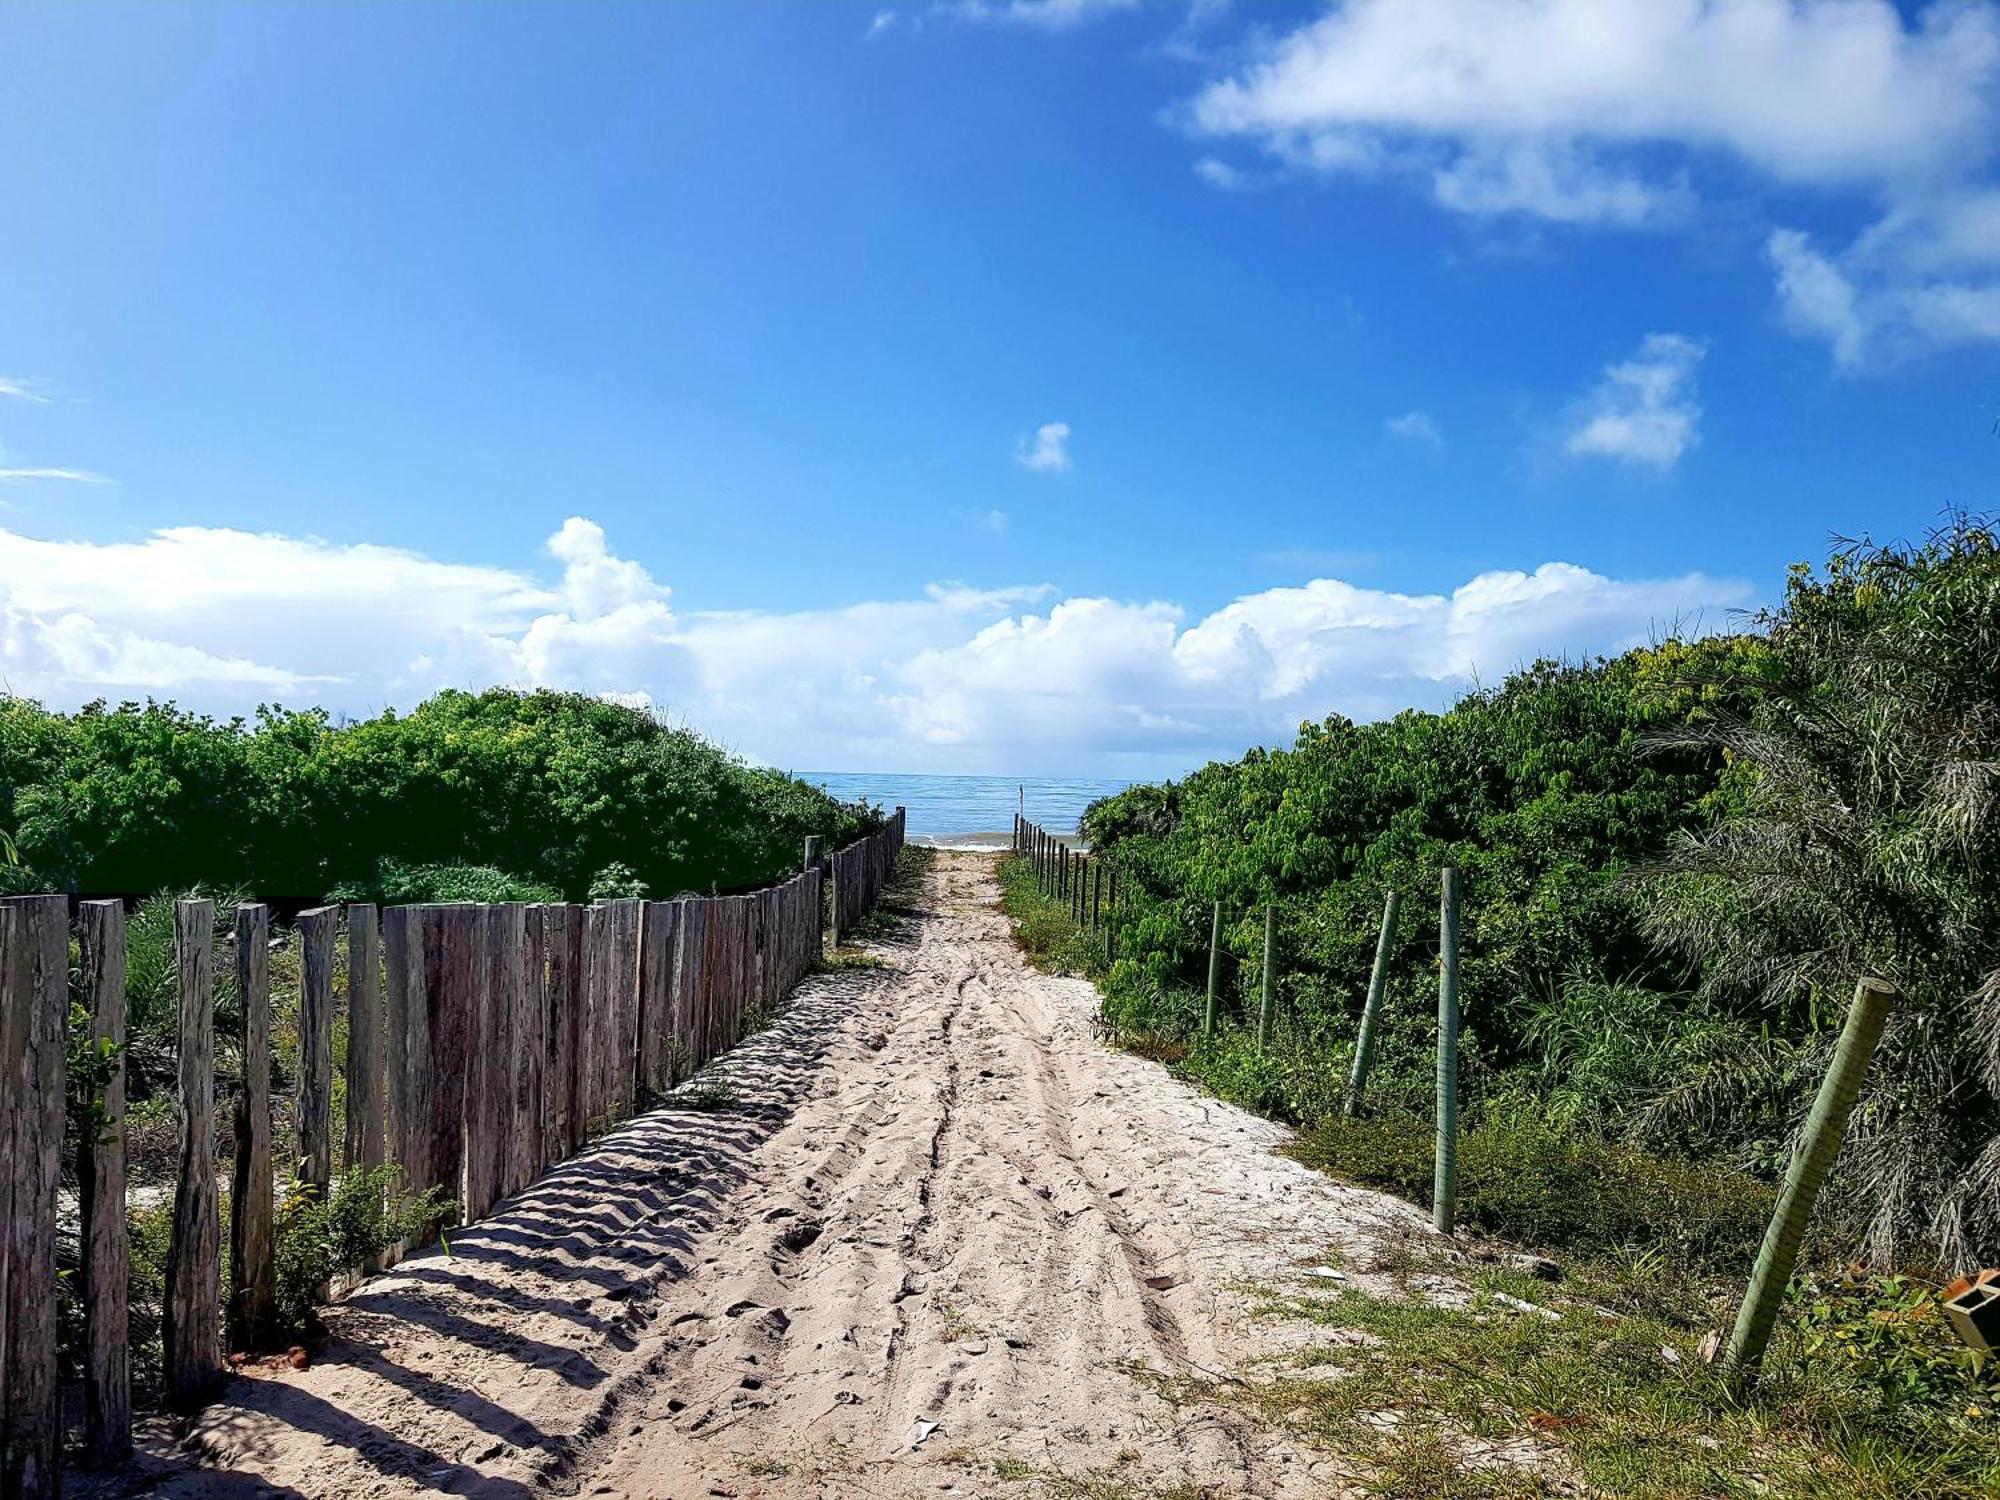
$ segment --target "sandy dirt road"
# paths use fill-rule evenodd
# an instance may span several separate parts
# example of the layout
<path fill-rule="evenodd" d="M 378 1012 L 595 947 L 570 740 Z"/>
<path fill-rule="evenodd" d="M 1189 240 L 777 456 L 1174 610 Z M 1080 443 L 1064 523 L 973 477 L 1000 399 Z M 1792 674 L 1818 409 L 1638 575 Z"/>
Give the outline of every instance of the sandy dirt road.
<path fill-rule="evenodd" d="M 810 979 L 775 1022 L 651 1112 L 550 1174 L 492 1217 L 365 1286 L 328 1316 L 332 1335 L 309 1367 L 239 1378 L 189 1436 L 204 1466 L 154 1469 L 154 1493 L 337 1496 L 576 1494 L 642 1497 L 1036 1495 L 1094 1479 L 1115 1494 L 1339 1495 L 1338 1465 L 1259 1430 L 1226 1406 L 1172 1406 L 1160 1391 L 1176 1375 L 1256 1375 L 1295 1356 L 1309 1328 L 1250 1317 L 1257 1287 L 1297 1290 L 1337 1246 L 1356 1285 L 1381 1242 L 1427 1233 L 1419 1211 L 1394 1199 L 1339 1186 L 1271 1153 L 1282 1130 L 1189 1089 L 1093 1037 L 1094 992 L 1084 982 L 1035 974 L 1012 946 L 988 855 L 942 853 L 870 946 L 882 966 Z"/>

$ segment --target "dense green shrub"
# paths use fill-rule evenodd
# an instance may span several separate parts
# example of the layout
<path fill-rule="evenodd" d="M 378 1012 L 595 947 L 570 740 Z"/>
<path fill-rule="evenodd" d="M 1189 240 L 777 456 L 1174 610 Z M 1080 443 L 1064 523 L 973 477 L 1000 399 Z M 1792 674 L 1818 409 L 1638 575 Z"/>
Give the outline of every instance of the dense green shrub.
<path fill-rule="evenodd" d="M 415 1195 L 398 1194 L 395 1184 L 401 1170 L 392 1164 L 370 1170 L 352 1170 L 340 1175 L 328 1196 L 295 1187 L 280 1208 L 276 1225 L 276 1312 L 282 1332 L 300 1332 L 308 1326 L 326 1285 L 339 1273 L 356 1270 L 399 1241 L 418 1238 L 426 1228 L 449 1218 L 455 1206 L 443 1188 L 434 1187 Z"/>
<path fill-rule="evenodd" d="M 641 711 L 573 693 L 443 692 L 408 713 L 338 724 L 323 711 L 262 710 L 251 720 L 217 721 L 164 704 L 93 704 L 73 715 L 53 714 L 22 698 L 0 698 L 0 830 L 12 831 L 25 869 L 5 868 L 4 883 L 132 895 L 200 886 L 251 891 L 264 898 L 316 898 L 337 889 L 391 899 L 400 873 L 464 866 L 505 872 L 501 879 L 583 900 L 600 874 L 616 864 L 654 894 L 751 886 L 792 871 L 808 833 L 843 842 L 880 821 L 874 809 L 838 804 L 822 791 L 775 771 L 750 767 L 692 733 Z"/>

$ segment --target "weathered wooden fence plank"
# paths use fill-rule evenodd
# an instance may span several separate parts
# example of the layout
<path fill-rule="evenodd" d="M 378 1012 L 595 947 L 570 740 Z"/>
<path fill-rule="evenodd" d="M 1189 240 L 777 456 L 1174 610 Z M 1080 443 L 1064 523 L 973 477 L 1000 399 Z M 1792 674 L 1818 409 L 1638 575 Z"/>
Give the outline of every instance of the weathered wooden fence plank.
<path fill-rule="evenodd" d="M 621 899 L 613 903 L 615 1025 L 612 1033 L 609 1081 L 611 1115 L 616 1119 L 628 1118 L 634 1110 L 639 1059 L 640 983 L 639 968 L 643 902 L 636 899 Z"/>
<path fill-rule="evenodd" d="M 85 1456 L 94 1467 L 119 1465 L 130 1455 L 132 1418 L 128 1348 L 129 1235 L 126 1213 L 126 1072 L 125 917 L 122 903 L 114 900 L 80 903 L 78 924 L 81 990 L 89 1013 L 93 1067 L 104 1071 L 91 1090 L 89 1125 L 79 1143 L 78 1169 L 81 1207 L 82 1278 L 86 1335 L 85 1384 Z"/>
<path fill-rule="evenodd" d="M 0 1295 L 0 1391 L 0 1490 L 9 1495 L 40 1496 L 56 1494 L 60 1422 L 57 1388 L 56 1271 L 57 1194 L 63 1133 L 68 993 L 68 906 L 62 895 L 8 898 L 0 915 L 0 1059 L 0 1179 L 10 1184 L 8 1216 L 1 1228 L 4 1295 Z"/>
<path fill-rule="evenodd" d="M 407 1190 L 425 1169 L 413 1159 L 416 1148 L 413 1126 L 412 1015 L 422 1015 L 422 948 L 420 920 L 416 906 L 391 906 L 382 913 L 382 940 L 384 967 L 384 1062 L 386 1106 L 386 1156 L 399 1167 L 398 1185 Z"/>
<path fill-rule="evenodd" d="M 470 1016 L 474 998 L 473 971 L 478 922 L 478 909 L 469 906 L 429 905 L 422 908 L 423 955 L 422 960 L 423 998 L 422 1032 L 429 1053 L 422 1073 L 413 1073 L 425 1096 L 427 1186 L 444 1186 L 463 1206 L 465 1197 L 463 1169 Z"/>
<path fill-rule="evenodd" d="M 331 1045 L 334 997 L 333 982 L 338 907 L 320 907 L 301 912 L 297 920 L 301 974 L 299 1017 L 299 1085 L 297 1122 L 298 1186 L 324 1195 L 331 1181 L 332 1147 L 331 1094 Z"/>
<path fill-rule="evenodd" d="M 357 903 L 347 906 L 348 940 L 348 1017 L 344 1161 L 349 1169 L 373 1170 L 384 1165 L 385 1057 L 379 910 L 374 904 Z"/>
<path fill-rule="evenodd" d="M 676 945 L 672 1011 L 677 1054 L 686 1073 L 694 1071 L 701 1063 L 701 1008 L 707 945 L 707 921 L 711 903 L 703 898 L 691 898 L 680 903 L 680 925 Z"/>
<path fill-rule="evenodd" d="M 671 1086 L 672 1042 L 671 1004 L 674 945 L 678 924 L 676 902 L 647 902 L 643 907 L 640 932 L 639 1025 L 639 1086 L 645 1094 L 654 1098 Z"/>
<path fill-rule="evenodd" d="M 166 1268 L 163 1307 L 164 1381 L 167 1405 L 178 1411 L 195 1411 L 211 1397 L 219 1383 L 220 1357 L 219 1323 L 220 1255 L 213 1113 L 214 1051 L 213 902 L 185 899 L 176 905 L 175 935 L 178 983 L 178 1038 L 179 1170 Z"/>
<path fill-rule="evenodd" d="M 466 1061 L 463 1141 L 465 1218 L 471 1222 L 484 1217 L 500 1197 L 503 1168 L 509 1153 L 505 1133 L 511 1119 L 512 1059 L 504 1032 L 504 1019 L 510 1019 L 513 1000 L 510 984 L 522 958 L 514 929 L 519 906 L 500 904 L 470 907 Z"/>
<path fill-rule="evenodd" d="M 547 1158 L 551 1163 L 573 1154 L 582 1139 L 584 1127 L 583 1080 L 583 1022 L 586 978 L 585 909 L 576 904 L 547 906 L 544 916 L 548 969 L 548 1035 L 546 1084 Z"/>
<path fill-rule="evenodd" d="M 587 1135 L 601 1128 L 609 1117 L 610 1083 L 610 1038 L 615 1029 L 615 914 L 609 905 L 599 902 L 584 909 L 585 967 L 584 1003 L 580 1032 L 582 1046 L 579 1063 L 584 1130 Z"/>
<path fill-rule="evenodd" d="M 509 1192 L 519 1192 L 537 1177 L 548 1163 L 543 1156 L 548 1013 L 547 978 L 546 907 L 530 906 L 524 911 L 525 978 L 517 997 L 514 1050 L 515 1085 L 512 1169 Z"/>
<path fill-rule="evenodd" d="M 275 1307 L 275 1255 L 270 1096 L 271 1018 L 268 970 L 269 910 L 261 904 L 246 903 L 238 907 L 234 927 L 234 957 L 239 1011 L 242 1084 L 234 1115 L 235 1152 L 232 1180 L 230 1239 L 230 1297 L 226 1330 L 233 1349 L 258 1349 L 271 1334 Z"/>

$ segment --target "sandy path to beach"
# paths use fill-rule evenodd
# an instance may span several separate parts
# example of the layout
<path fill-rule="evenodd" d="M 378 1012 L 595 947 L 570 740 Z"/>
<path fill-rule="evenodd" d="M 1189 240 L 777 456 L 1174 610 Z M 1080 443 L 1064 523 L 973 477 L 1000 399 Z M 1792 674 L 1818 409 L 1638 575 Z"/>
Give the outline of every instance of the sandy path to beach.
<path fill-rule="evenodd" d="M 367 1285 L 328 1316 L 333 1335 L 308 1367 L 241 1378 L 192 1431 L 205 1467 L 154 1473 L 156 1493 L 335 1496 L 580 1494 L 643 1497 L 1032 1495 L 1096 1477 L 1140 1496 L 1194 1483 L 1217 1493 L 1284 1497 L 1341 1493 L 1335 1464 L 1259 1430 L 1226 1407 L 1169 1405 L 1161 1377 L 1255 1372 L 1294 1353 L 1311 1329 L 1249 1317 L 1255 1285 L 1296 1290 L 1340 1246 L 1356 1285 L 1377 1243 L 1425 1233 L 1420 1213 L 1397 1200 L 1336 1185 L 1272 1153 L 1280 1128 L 1198 1094 L 1092 1036 L 1095 994 L 1085 982 L 1035 974 L 1014 949 L 987 855 L 945 853 L 870 947 L 882 966 L 810 979 L 776 1022 L 649 1113 L 543 1179 L 496 1215 Z"/>

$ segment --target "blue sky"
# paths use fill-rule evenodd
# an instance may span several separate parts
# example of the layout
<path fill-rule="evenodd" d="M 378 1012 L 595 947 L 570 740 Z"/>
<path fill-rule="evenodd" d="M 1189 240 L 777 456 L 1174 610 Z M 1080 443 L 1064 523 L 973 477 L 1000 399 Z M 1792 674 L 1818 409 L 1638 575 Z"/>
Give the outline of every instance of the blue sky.
<path fill-rule="evenodd" d="M 1540 652 L 1606 650 L 1765 599 L 1833 533 L 1920 534 L 1946 505 L 1990 506 L 2000 394 L 2000 208 L 1988 157 L 2000 104 L 2000 7 L 1670 0 L 1368 0 L 1299 6 L 1028 0 L 1012 5 L 8 6 L 0 20 L 0 512 L 8 685 L 56 704 L 151 694 L 230 712 L 273 698 L 364 713 L 447 684 L 544 683 L 640 697 L 763 760 L 872 769 L 1151 773 L 1284 736 L 1300 718 L 1435 704 Z"/>

